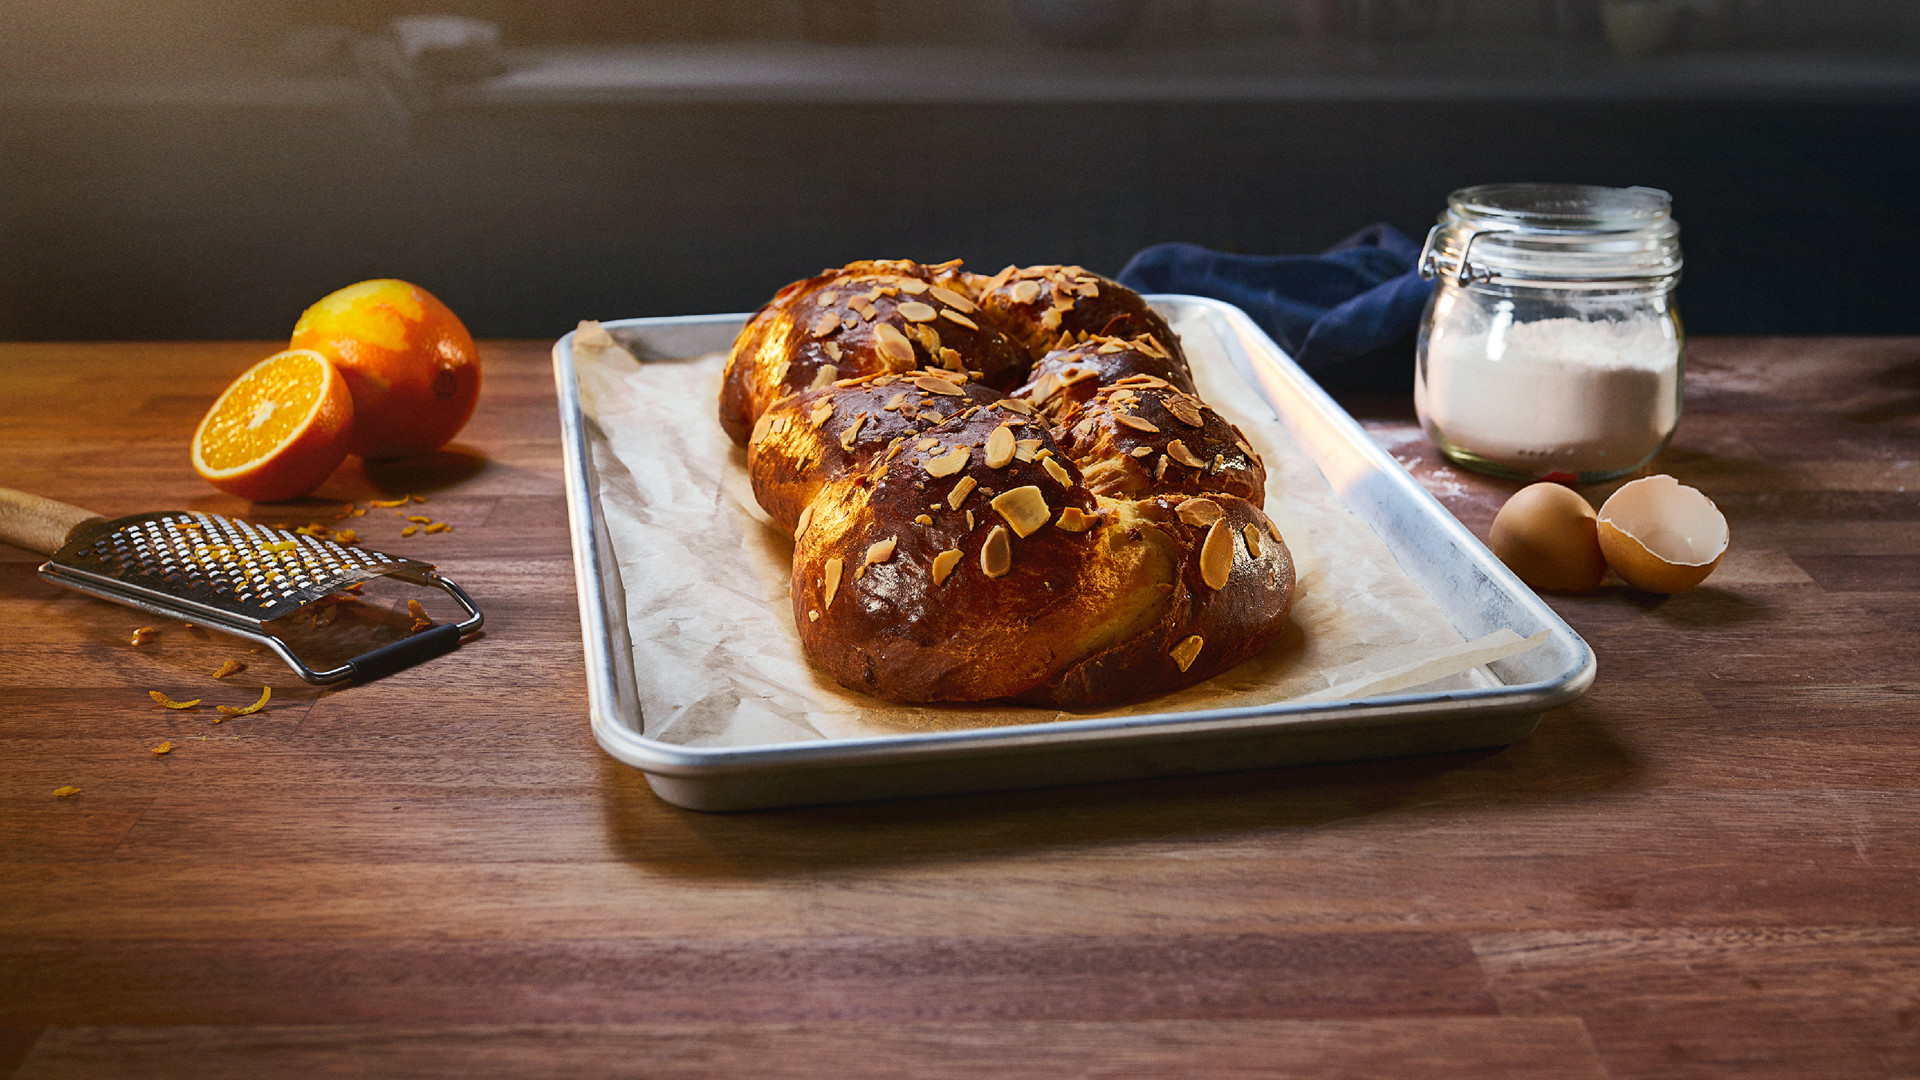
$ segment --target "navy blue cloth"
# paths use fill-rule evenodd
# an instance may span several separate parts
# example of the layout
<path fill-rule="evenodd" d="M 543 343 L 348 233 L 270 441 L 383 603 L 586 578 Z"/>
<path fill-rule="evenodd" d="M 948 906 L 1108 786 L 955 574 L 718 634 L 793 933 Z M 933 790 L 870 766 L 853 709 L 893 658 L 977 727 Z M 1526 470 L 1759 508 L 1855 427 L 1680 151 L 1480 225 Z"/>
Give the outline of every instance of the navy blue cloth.
<path fill-rule="evenodd" d="M 1421 246 L 1388 224 L 1375 224 L 1345 239 L 1319 256 L 1254 256 L 1223 253 L 1187 243 L 1163 243 L 1137 252 L 1117 280 L 1141 292 L 1186 293 L 1222 299 L 1243 309 L 1311 375 L 1329 388 L 1397 391 L 1411 388 L 1415 337 L 1433 282 L 1421 280 L 1415 266 Z"/>

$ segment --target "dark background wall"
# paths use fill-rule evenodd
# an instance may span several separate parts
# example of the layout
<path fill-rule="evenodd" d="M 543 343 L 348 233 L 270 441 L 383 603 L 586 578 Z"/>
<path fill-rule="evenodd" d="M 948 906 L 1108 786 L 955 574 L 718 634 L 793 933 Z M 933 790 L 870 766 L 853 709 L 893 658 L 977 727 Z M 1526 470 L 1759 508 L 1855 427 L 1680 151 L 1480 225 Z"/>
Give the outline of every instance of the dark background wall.
<path fill-rule="evenodd" d="M 785 281 L 859 256 L 962 257 L 975 267 L 1062 260 L 1113 274 L 1138 247 L 1175 238 L 1248 253 L 1314 251 L 1375 220 L 1419 236 L 1455 186 L 1510 178 L 1655 185 L 1673 192 L 1688 263 L 1681 307 L 1695 333 L 1920 333 L 1914 260 L 1920 241 L 1920 82 L 1907 55 L 1843 39 L 1811 80 L 1776 77 L 1805 55 L 1749 50 L 1620 65 L 1576 25 L 1545 55 L 1520 49 L 1525 81 L 1456 79 L 1461 60 L 1490 55 L 1471 39 L 1411 44 L 1340 36 L 1305 52 L 1316 78 L 1279 83 L 1267 67 L 1234 84 L 1192 82 L 1210 46 L 1189 41 L 1160 95 L 1151 79 L 1174 62 L 1141 35 L 1101 59 L 1066 53 L 1060 64 L 1131 72 L 1132 85 L 1050 98 L 1044 79 L 1030 92 L 927 101 L 882 90 L 795 94 L 779 90 L 659 94 L 490 94 L 470 86 L 404 87 L 400 106 L 338 56 L 280 79 L 269 56 L 235 43 L 173 48 L 171 64 L 81 75 L 40 55 L 0 98 L 0 338 L 280 337 L 307 302 L 366 276 L 405 276 L 441 294 L 482 336 L 555 336 L 579 319 L 751 309 Z M 675 23 L 671 34 L 739 37 L 739 18 Z M 300 22 L 283 12 L 241 35 L 255 44 Z M 1049 55 L 1011 43 L 1026 71 L 1049 69 Z M 980 16 L 974 29 L 990 38 L 1005 28 Z M 721 50 L 715 63 L 757 64 Z"/>

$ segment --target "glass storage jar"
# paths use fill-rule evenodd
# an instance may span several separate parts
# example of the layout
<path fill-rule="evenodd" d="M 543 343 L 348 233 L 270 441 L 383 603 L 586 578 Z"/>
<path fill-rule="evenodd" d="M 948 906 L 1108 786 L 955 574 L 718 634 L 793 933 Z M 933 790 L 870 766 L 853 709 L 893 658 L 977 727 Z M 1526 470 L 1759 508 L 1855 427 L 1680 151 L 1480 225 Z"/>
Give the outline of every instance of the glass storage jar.
<path fill-rule="evenodd" d="M 1422 426 L 1447 457 L 1468 468 L 1513 479 L 1591 482 L 1625 475 L 1645 465 L 1672 438 L 1681 410 L 1684 338 L 1672 295 L 1683 265 L 1668 193 L 1654 189 L 1552 184 L 1497 184 L 1454 191 L 1420 258 L 1421 275 L 1440 279 L 1426 309 L 1418 341 L 1415 400 Z"/>

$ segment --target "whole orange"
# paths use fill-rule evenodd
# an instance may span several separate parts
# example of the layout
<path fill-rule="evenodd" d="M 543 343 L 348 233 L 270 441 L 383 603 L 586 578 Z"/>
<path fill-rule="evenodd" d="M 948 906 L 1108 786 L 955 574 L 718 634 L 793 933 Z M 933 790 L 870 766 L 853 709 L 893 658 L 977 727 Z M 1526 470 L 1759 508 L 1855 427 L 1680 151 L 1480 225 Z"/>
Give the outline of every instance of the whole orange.
<path fill-rule="evenodd" d="M 302 314 L 292 334 L 291 348 L 315 350 L 330 359 L 344 375 L 354 403 L 352 451 L 366 458 L 388 458 L 430 452 L 451 441 L 473 414 L 480 388 L 480 362 L 472 337 L 456 315 L 425 289 L 397 279 L 377 279 L 350 285 L 321 299 Z"/>
<path fill-rule="evenodd" d="M 355 412 L 343 374 L 323 356 L 308 350 L 287 350 L 263 360 L 234 380 L 215 402 L 197 428 L 191 444 L 191 461 L 199 474 L 220 490 L 255 501 L 277 501 L 305 494 L 322 483 L 346 456 Z"/>

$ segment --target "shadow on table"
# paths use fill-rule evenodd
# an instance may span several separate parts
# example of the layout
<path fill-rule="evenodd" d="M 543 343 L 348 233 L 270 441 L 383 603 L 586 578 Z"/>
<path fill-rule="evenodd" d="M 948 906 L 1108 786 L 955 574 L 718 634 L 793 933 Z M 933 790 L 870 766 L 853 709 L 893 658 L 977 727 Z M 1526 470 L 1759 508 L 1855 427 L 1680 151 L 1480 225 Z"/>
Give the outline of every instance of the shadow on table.
<path fill-rule="evenodd" d="M 678 809 L 655 797 L 640 772 L 606 757 L 602 765 L 609 829 L 626 857 L 666 871 L 713 878 L 743 878 L 792 870 L 960 860 L 989 854 L 1153 841 L 1189 841 L 1314 829 L 1348 819 L 1452 808 L 1464 813 L 1503 804 L 1548 803 L 1630 785 L 1641 765 L 1585 701 L 1549 713 L 1533 736 L 1506 748 L 1328 765 L 832 806 L 714 814 Z"/>

